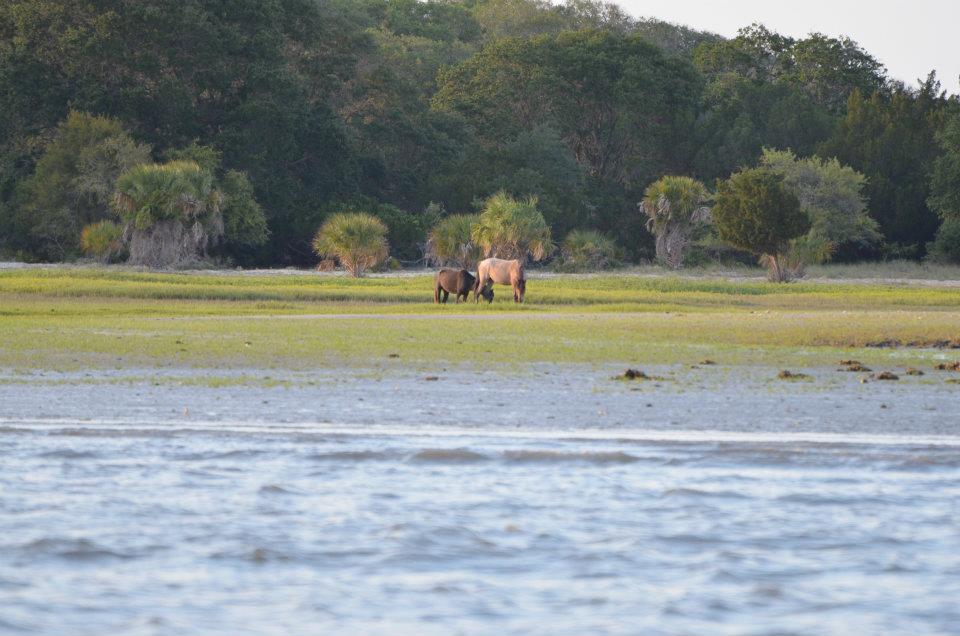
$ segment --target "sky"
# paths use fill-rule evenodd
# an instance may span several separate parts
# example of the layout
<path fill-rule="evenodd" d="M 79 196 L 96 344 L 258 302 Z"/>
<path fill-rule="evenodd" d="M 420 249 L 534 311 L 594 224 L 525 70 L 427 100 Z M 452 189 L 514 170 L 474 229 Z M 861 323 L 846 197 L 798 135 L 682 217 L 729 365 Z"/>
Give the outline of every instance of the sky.
<path fill-rule="evenodd" d="M 777 0 L 613 0 L 632 15 L 656 18 L 727 36 L 735 36 L 738 29 L 757 21 L 784 35 L 801 38 L 814 30 L 832 36 L 847 35 L 887 66 L 889 76 L 912 85 L 935 69 L 944 89 L 951 93 L 960 93 L 960 0 L 872 0 L 793 0 L 789 2 Z"/>

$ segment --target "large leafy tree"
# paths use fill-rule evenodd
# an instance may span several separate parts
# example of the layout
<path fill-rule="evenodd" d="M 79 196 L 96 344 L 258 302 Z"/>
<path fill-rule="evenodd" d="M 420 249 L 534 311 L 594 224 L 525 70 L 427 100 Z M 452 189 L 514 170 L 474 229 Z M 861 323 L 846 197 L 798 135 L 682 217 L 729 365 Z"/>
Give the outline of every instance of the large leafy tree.
<path fill-rule="evenodd" d="M 954 101 L 943 128 L 936 134 L 941 151 L 940 157 L 933 161 L 928 206 L 944 220 L 953 220 L 960 221 L 960 102 Z"/>
<path fill-rule="evenodd" d="M 935 260 L 943 262 L 960 263 L 960 103 L 955 100 L 950 104 L 950 113 L 944 126 L 937 136 L 942 153 L 933 163 L 928 203 L 929 207 L 939 215 L 941 223 L 934 240 L 929 246 L 929 256 Z"/>
<path fill-rule="evenodd" d="M 868 95 L 885 89 L 886 83 L 886 68 L 852 39 L 846 37 L 832 38 L 820 33 L 812 33 L 807 38 L 799 40 L 781 35 L 760 24 L 754 24 L 739 31 L 738 36 L 729 40 L 708 41 L 697 49 L 694 56 L 698 67 L 711 78 L 732 74 L 744 79 L 765 83 L 783 83 L 800 89 L 812 100 L 832 113 L 837 114 L 843 111 L 848 97 L 856 90 Z"/>
<path fill-rule="evenodd" d="M 696 122 L 696 134 L 698 145 L 693 161 L 696 175 L 706 179 L 722 178 L 742 167 L 756 164 L 764 147 L 790 148 L 804 155 L 812 154 L 823 140 L 827 139 L 833 130 L 834 120 L 826 110 L 816 104 L 799 88 L 783 83 L 762 82 L 732 74 L 728 74 L 712 80 L 703 93 L 703 111 Z"/>
<path fill-rule="evenodd" d="M 509 38 L 491 43 L 469 60 L 441 73 L 434 107 L 463 115 L 475 126 L 483 143 L 500 146 L 523 131 L 545 124 L 556 130 L 591 177 L 639 187 L 654 174 L 684 163 L 699 89 L 697 74 L 688 62 L 667 56 L 639 36 L 621 36 L 608 31 L 584 30 L 535 37 L 531 39 Z"/>

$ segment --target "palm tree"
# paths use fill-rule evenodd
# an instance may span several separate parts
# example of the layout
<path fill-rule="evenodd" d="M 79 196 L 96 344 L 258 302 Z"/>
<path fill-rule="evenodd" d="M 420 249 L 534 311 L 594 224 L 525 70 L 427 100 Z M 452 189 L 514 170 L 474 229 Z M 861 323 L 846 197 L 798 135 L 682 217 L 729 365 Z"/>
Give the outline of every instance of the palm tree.
<path fill-rule="evenodd" d="M 495 256 L 500 258 L 525 260 L 529 257 L 536 261 L 542 260 L 553 251 L 554 245 L 551 239 L 551 231 L 544 218 L 537 208 L 537 197 L 530 197 L 520 201 L 501 191 L 488 198 L 476 224 L 471 231 L 471 237 L 482 249 L 486 256 Z"/>
<path fill-rule="evenodd" d="M 214 177 L 193 161 L 172 161 L 164 164 L 141 164 L 127 171 L 118 179 L 114 199 L 114 208 L 124 223 L 124 238 L 129 243 L 130 263 L 157 267 L 172 266 L 205 257 L 207 246 L 220 240 L 225 232 L 222 213 L 223 195 L 214 185 Z"/>
<path fill-rule="evenodd" d="M 472 228 L 479 222 L 479 215 L 473 215 L 453 214 L 439 221 L 430 232 L 428 236 L 427 247 L 428 256 L 433 261 L 441 265 L 455 264 L 461 268 L 473 269 L 481 253 L 479 246 L 471 239 Z"/>
<path fill-rule="evenodd" d="M 336 257 L 341 263 L 355 277 L 360 277 L 366 269 L 372 268 L 386 260 L 388 256 L 387 227 L 378 219 L 372 215 L 361 213 L 338 213 L 330 217 L 318 231 L 313 241 L 314 252 L 322 257 Z"/>
<path fill-rule="evenodd" d="M 702 183 L 689 177 L 677 176 L 664 176 L 646 189 L 644 199 L 639 205 L 640 210 L 648 216 L 647 229 L 655 235 L 656 257 L 669 268 L 677 269 L 682 267 L 684 252 L 697 226 L 710 221 L 710 209 L 704 205 L 709 201 L 709 193 Z"/>

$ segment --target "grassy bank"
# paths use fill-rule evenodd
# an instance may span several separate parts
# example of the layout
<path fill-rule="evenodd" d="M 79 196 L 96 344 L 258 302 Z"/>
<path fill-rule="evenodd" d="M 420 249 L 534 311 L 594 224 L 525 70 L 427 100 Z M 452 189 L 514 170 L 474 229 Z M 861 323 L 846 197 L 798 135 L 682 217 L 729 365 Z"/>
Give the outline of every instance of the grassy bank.
<path fill-rule="evenodd" d="M 854 354 L 874 363 L 925 364 L 944 356 L 942 351 L 923 347 L 960 338 L 960 291 L 956 288 L 848 283 L 775 285 L 762 282 L 672 277 L 609 276 L 545 278 L 528 282 L 528 304 L 514 306 L 505 287 L 492 306 L 468 304 L 439 307 L 432 304 L 432 279 L 427 276 L 355 279 L 314 275 L 263 275 L 167 274 L 91 269 L 27 269 L 0 272 L 0 367 L 41 369 L 118 368 L 163 366 L 305 368 L 352 364 L 397 365 L 564 363 L 694 363 L 705 356 L 732 364 L 831 364 L 838 356 Z"/>

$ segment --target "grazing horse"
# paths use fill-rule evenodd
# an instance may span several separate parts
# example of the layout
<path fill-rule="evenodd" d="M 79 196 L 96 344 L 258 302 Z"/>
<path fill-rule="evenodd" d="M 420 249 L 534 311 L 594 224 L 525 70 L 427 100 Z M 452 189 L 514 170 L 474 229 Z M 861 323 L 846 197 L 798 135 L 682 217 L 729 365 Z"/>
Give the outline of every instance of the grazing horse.
<path fill-rule="evenodd" d="M 479 301 L 477 296 L 494 283 L 509 285 L 513 288 L 514 302 L 522 303 L 525 295 L 525 270 L 521 260 L 506 260 L 495 258 L 487 258 L 479 263 L 477 279 L 474 289 L 475 302 Z"/>
<path fill-rule="evenodd" d="M 435 275 L 435 284 L 434 299 L 435 303 L 446 303 L 450 292 L 456 295 L 456 302 L 460 303 L 461 299 L 465 302 L 469 296 L 469 292 L 475 288 L 475 277 L 468 271 L 464 269 L 458 270 L 442 269 Z M 483 293 L 485 299 L 490 303 L 493 298 L 492 289 Z"/>

